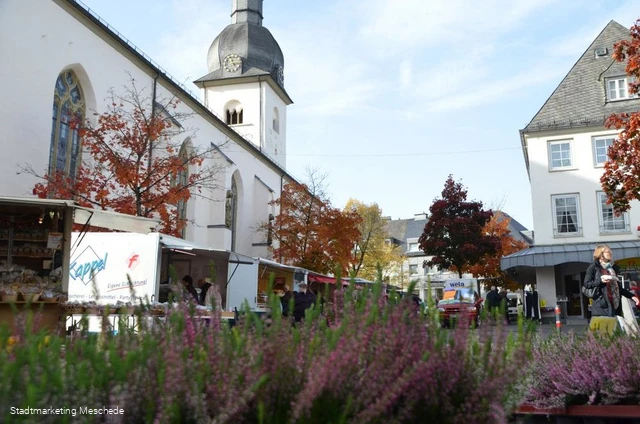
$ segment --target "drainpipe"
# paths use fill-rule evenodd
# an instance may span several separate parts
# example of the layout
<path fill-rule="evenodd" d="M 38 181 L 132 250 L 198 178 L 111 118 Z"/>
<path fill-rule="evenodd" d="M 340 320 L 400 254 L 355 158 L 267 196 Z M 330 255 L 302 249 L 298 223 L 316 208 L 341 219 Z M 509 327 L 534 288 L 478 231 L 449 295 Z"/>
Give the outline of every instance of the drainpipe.
<path fill-rule="evenodd" d="M 259 105 L 260 109 L 259 119 L 260 117 L 259 123 L 259 127 L 260 135 L 259 133 L 260 149 L 262 152 L 263 148 L 263 141 L 264 143 L 263 137 L 264 131 L 263 124 L 264 126 L 263 111 L 263 99 L 262 84 L 262 80 L 259 76 L 258 78 L 259 86 L 260 97 L 260 101 Z"/>
<path fill-rule="evenodd" d="M 156 104 L 157 84 L 157 80 L 159 75 L 157 72 L 153 79 L 152 103 L 151 108 L 151 126 L 153 126 L 156 116 Z M 148 168 L 147 173 L 149 177 L 151 172 L 152 162 L 153 144 L 153 140 L 150 140 L 149 145 L 148 164 Z"/>

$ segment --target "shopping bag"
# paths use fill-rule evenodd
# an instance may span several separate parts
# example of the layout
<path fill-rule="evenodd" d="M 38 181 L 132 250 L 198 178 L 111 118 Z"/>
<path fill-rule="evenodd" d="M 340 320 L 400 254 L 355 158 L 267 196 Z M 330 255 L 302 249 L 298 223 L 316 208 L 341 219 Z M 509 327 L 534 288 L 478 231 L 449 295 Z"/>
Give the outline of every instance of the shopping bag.
<path fill-rule="evenodd" d="M 620 327 L 626 334 L 633 335 L 638 335 L 640 331 L 634 312 L 633 307 L 633 300 L 623 297 L 621 299 L 623 316 L 617 316 Z"/>

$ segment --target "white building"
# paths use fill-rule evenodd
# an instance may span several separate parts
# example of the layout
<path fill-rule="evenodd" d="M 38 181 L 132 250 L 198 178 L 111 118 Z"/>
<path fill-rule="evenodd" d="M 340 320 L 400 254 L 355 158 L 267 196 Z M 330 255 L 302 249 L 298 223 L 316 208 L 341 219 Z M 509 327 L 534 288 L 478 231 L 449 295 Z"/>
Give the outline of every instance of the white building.
<path fill-rule="evenodd" d="M 190 223 L 185 232 L 186 239 L 202 245 L 231 250 L 250 256 L 268 257 L 266 236 L 255 231 L 256 226 L 278 212 L 267 203 L 279 197 L 282 185 L 292 178 L 285 170 L 286 138 L 286 107 L 293 102 L 284 89 L 284 58 L 278 44 L 262 23 L 262 0 L 233 0 L 232 21 L 213 42 L 207 56 L 209 74 L 195 82 L 202 90 L 202 96 L 195 96 L 174 80 L 159 66 L 92 12 L 73 0 L 13 0 L 2 2 L 0 17 L 0 77 L 4 82 L 0 105 L 1 140 L 3 153 L 0 162 L 1 196 L 30 196 L 37 179 L 18 170 L 26 164 L 43 173 L 58 168 L 72 174 L 82 159 L 81 140 L 64 122 L 69 113 L 79 113 L 90 119 L 94 111 L 99 114 L 105 111 L 109 89 L 127 86 L 133 77 L 138 87 L 162 97 L 177 96 L 184 111 L 195 113 L 189 125 L 198 129 L 197 136 L 189 142 L 208 148 L 212 145 L 225 146 L 217 159 L 226 165 L 218 183 L 223 187 L 205 195 L 216 202 L 193 196 L 186 206 L 186 216 Z M 226 207 L 226 198 L 232 199 L 232 207 Z"/>
<path fill-rule="evenodd" d="M 586 268 L 593 260 L 593 250 L 598 243 L 606 243 L 611 247 L 618 263 L 626 267 L 631 278 L 636 278 L 633 263 L 640 260 L 640 245 L 639 234 L 636 230 L 640 225 L 640 209 L 634 200 L 631 211 L 618 217 L 613 214 L 612 206 L 607 204 L 600 182 L 607 150 L 617 135 L 616 131 L 605 128 L 604 121 L 610 114 L 640 110 L 640 98 L 630 97 L 627 90 L 628 78 L 624 71 L 625 64 L 615 61 L 611 56 L 614 43 L 629 36 L 629 30 L 612 20 L 585 51 L 531 121 L 520 133 L 524 157 L 531 184 L 535 241 L 533 247 L 501 259 L 502 269 L 513 271 L 524 284 L 536 284 L 542 307 L 553 308 L 558 303 L 570 318 L 581 320 L 587 315 L 588 303 L 580 291 Z M 552 312 L 543 312 L 543 317 L 551 318 Z"/>
<path fill-rule="evenodd" d="M 389 278 L 389 283 L 404 289 L 415 282 L 421 298 L 430 295 L 441 300 L 446 281 L 459 278 L 458 273 L 447 270 L 439 270 L 436 266 L 430 267 L 426 264 L 433 256 L 427 254 L 419 248 L 419 239 L 423 232 L 428 219 L 427 213 L 415 214 L 413 218 L 392 220 L 388 216 L 386 226 L 390 241 L 400 247 L 403 257 L 403 261 L 398 272 Z M 500 211 L 493 212 L 499 215 L 499 223 L 504 219 L 509 219 L 509 229 L 511 237 L 524 243 L 531 244 L 528 230 L 517 221 L 504 212 Z M 485 293 L 480 284 L 477 288 L 479 295 Z M 472 274 L 463 274 L 462 278 L 473 278 Z M 431 285 L 431 294 L 422 290 L 427 289 Z"/>

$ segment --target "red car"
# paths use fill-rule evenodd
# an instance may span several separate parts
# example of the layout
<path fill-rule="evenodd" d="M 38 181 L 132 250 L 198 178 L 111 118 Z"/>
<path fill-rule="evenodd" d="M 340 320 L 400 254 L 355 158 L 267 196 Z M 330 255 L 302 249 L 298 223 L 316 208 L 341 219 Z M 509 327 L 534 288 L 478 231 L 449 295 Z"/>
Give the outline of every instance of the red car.
<path fill-rule="evenodd" d="M 463 322 L 475 325 L 476 328 L 480 323 L 480 317 L 483 299 L 470 287 L 463 287 L 445 291 L 443 299 L 438 302 L 438 307 L 441 326 L 451 326 L 452 323 Z"/>

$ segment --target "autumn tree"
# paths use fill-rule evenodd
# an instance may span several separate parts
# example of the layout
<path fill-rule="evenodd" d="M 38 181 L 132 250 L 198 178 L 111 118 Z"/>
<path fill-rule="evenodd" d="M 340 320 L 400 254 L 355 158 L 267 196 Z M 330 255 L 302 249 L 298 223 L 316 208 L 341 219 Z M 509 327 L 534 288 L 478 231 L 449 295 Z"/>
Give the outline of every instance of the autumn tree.
<path fill-rule="evenodd" d="M 518 282 L 508 273 L 501 270 L 500 263 L 500 259 L 503 257 L 524 249 L 528 247 L 527 243 L 516 239 L 512 236 L 509 227 L 511 219 L 509 216 L 500 211 L 496 211 L 484 227 L 484 234 L 492 235 L 498 238 L 499 245 L 495 253 L 491 254 L 487 254 L 476 264 L 469 267 L 467 272 L 471 273 L 475 278 L 485 278 L 492 285 L 499 286 L 509 290 L 516 290 L 521 287 Z"/>
<path fill-rule="evenodd" d="M 145 217 L 159 218 L 161 222 L 160 232 L 179 236 L 186 223 L 185 208 L 186 202 L 194 195 L 202 195 L 218 188 L 218 177 L 223 167 L 214 159 L 220 146 L 201 149 L 192 143 L 196 131 L 184 125 L 192 114 L 179 110 L 179 100 L 175 98 L 153 98 L 145 93 L 145 89 L 139 89 L 132 77 L 129 87 L 124 87 L 124 95 L 119 95 L 111 88 L 106 111 L 82 122 L 77 121 L 68 123 L 71 128 L 77 129 L 82 141 L 82 160 L 73 177 L 61 171 L 40 173 L 27 164 L 23 169 L 41 180 L 34 186 L 33 193 L 42 198 L 72 199 L 84 206 Z"/>
<path fill-rule="evenodd" d="M 605 121 L 605 127 L 621 131 L 617 138 L 608 150 L 608 158 L 604 166 L 604 173 L 601 178 L 602 187 L 617 214 L 630 210 L 630 201 L 640 199 L 640 112 L 631 112 L 614 114 Z M 630 39 L 617 42 L 614 46 L 613 58 L 620 62 L 626 61 L 626 73 L 632 77 L 628 87 L 630 97 L 639 94 L 640 82 L 640 18 L 632 27 L 630 33 Z M 633 110 L 639 109 L 638 102 L 632 103 Z"/>
<path fill-rule="evenodd" d="M 309 183 L 302 184 L 292 180 L 284 185 L 280 198 L 271 203 L 279 206 L 279 213 L 271 224 L 272 239 L 277 242 L 273 252 L 275 258 L 280 262 L 326 274 L 334 271 L 336 266 L 340 266 L 345 273 L 348 265 L 353 262 L 353 247 L 361 235 L 357 229 L 361 219 L 354 211 L 345 211 L 332 207 L 324 192 L 324 176 L 319 176 L 317 171 L 309 171 Z"/>
<path fill-rule="evenodd" d="M 361 220 L 358 226 L 360 237 L 355 243 L 354 252 L 354 260 L 349 267 L 349 271 L 358 277 L 374 281 L 377 277 L 377 266 L 380 265 L 384 278 L 392 273 L 392 267 L 402 261 L 400 247 L 387 243 L 388 235 L 386 224 L 379 206 L 375 203 L 367 205 L 357 200 L 350 199 L 344 208 L 345 212 L 355 211 Z"/>
<path fill-rule="evenodd" d="M 453 180 L 453 176 L 449 175 L 442 193 L 442 197 L 434 200 L 430 208 L 430 216 L 419 240 L 419 247 L 427 255 L 433 257 L 427 262 L 427 266 L 435 266 L 440 270 L 451 270 L 457 272 L 460 278 L 472 266 L 477 264 L 487 255 L 495 254 L 500 246 L 498 237 L 484 232 L 485 226 L 493 214 L 491 210 L 484 210 L 482 202 L 474 201 L 467 201 L 467 190 L 462 184 Z"/>

